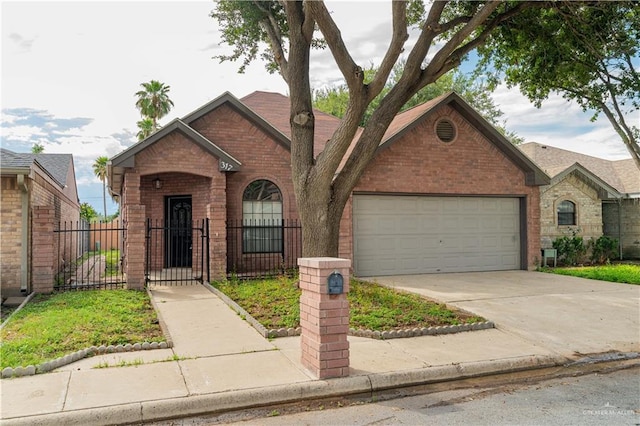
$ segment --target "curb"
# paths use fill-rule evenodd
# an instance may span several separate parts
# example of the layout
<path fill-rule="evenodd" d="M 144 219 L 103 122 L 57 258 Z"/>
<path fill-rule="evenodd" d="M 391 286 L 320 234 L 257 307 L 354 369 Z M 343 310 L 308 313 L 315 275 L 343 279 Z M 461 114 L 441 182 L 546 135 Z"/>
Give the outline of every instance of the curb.
<path fill-rule="evenodd" d="M 391 389 L 423 385 L 493 375 L 564 366 L 567 366 L 568 359 L 561 356 L 526 356 L 505 359 L 438 366 L 410 370 L 288 384 L 275 386 L 149 401 L 48 414 L 5 419 L 0 422 L 4 425 L 91 425 L 130 424 L 216 414 L 231 411 L 272 405 L 298 402 L 303 400 L 356 395 L 366 395 L 372 398 L 376 393 Z"/>

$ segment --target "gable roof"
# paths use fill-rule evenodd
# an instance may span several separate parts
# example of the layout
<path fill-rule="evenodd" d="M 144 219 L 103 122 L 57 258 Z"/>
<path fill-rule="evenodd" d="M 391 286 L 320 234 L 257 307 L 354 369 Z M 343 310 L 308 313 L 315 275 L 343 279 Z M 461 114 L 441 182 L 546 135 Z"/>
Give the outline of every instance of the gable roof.
<path fill-rule="evenodd" d="M 206 151 L 223 161 L 232 166 L 231 170 L 237 171 L 241 169 L 241 164 L 239 161 L 179 119 L 175 119 L 148 137 L 111 158 L 107 166 L 107 173 L 109 190 L 112 195 L 119 195 L 124 173 L 124 168 L 135 166 L 135 155 L 157 142 L 164 137 L 174 132 L 178 132 L 182 134 Z"/>
<path fill-rule="evenodd" d="M 633 194 L 640 195 L 640 172 L 633 159 L 617 160 L 608 160 L 558 148 L 533 142 L 520 145 L 521 150 L 552 177 L 557 176 L 577 163 L 621 194 Z"/>
<path fill-rule="evenodd" d="M 290 149 L 290 135 L 283 132 L 283 126 L 277 126 L 270 122 L 250 108 L 249 104 L 244 103 L 229 92 L 225 92 L 220 96 L 187 115 L 182 118 L 183 122 L 190 126 L 195 121 L 223 105 L 228 105 L 243 115 L 272 137 L 285 148 Z M 272 109 L 277 110 L 278 105 L 274 104 Z M 280 123 L 276 120 L 279 125 Z"/>
<path fill-rule="evenodd" d="M 448 106 L 452 108 L 457 112 L 492 143 L 508 158 L 524 171 L 527 185 L 544 185 L 549 183 L 549 177 L 539 168 L 537 164 L 525 155 L 513 144 L 455 92 L 451 92 L 416 106 L 400 113 L 394 118 L 382 139 L 379 149 L 383 149 L 393 143 L 417 125 L 425 118 L 439 109 Z"/>
<path fill-rule="evenodd" d="M 21 172 L 28 172 L 34 164 L 40 168 L 62 188 L 69 184 L 67 180 L 69 169 L 73 167 L 73 158 L 72 154 L 54 154 L 42 153 L 38 154 L 28 153 L 17 153 L 4 148 L 0 148 L 0 168 L 5 173 L 9 173 L 13 174 Z"/>
<path fill-rule="evenodd" d="M 242 98 L 241 101 L 266 121 L 276 128 L 290 140 L 291 139 L 290 116 L 290 99 L 279 93 L 256 91 Z M 313 111 L 315 121 L 314 146 L 314 157 L 323 151 L 326 144 L 340 124 L 341 119 L 314 108 Z"/>

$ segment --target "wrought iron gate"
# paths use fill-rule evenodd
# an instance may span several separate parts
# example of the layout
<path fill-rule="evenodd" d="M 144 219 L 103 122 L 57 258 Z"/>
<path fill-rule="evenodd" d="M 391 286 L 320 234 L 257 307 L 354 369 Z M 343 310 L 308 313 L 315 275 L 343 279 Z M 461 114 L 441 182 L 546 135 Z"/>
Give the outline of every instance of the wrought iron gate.
<path fill-rule="evenodd" d="M 53 258 L 58 260 L 55 262 L 54 291 L 105 289 L 126 288 L 126 276 L 122 268 L 122 242 L 126 234 L 126 229 L 117 220 L 108 223 L 99 222 L 90 224 L 84 221 L 58 223 L 54 230 L 54 249 Z"/>
<path fill-rule="evenodd" d="M 185 285 L 210 281 L 209 256 L 209 219 L 203 219 L 199 221 L 153 221 L 148 218 L 146 228 L 145 280 L 147 284 Z"/>

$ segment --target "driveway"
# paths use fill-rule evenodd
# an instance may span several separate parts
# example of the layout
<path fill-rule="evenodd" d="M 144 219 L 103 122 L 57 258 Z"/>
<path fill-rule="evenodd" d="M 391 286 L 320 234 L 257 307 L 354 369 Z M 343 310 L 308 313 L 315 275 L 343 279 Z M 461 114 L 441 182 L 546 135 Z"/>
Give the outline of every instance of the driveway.
<path fill-rule="evenodd" d="M 640 352 L 640 286 L 606 282 L 538 272 L 515 271 L 417 275 L 371 277 L 366 279 L 386 286 L 419 294 L 474 313 L 494 322 L 498 329 L 520 336 L 532 343 L 569 357 L 613 351 L 626 352 Z"/>

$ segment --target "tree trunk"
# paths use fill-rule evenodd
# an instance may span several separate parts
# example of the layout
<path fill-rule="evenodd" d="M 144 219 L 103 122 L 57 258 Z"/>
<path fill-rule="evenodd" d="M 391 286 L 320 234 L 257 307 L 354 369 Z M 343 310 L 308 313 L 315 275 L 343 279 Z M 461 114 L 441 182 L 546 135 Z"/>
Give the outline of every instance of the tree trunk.
<path fill-rule="evenodd" d="M 106 198 L 106 180 L 103 180 L 103 198 L 104 216 L 104 220 L 106 223 L 107 219 L 107 215 Z"/>

